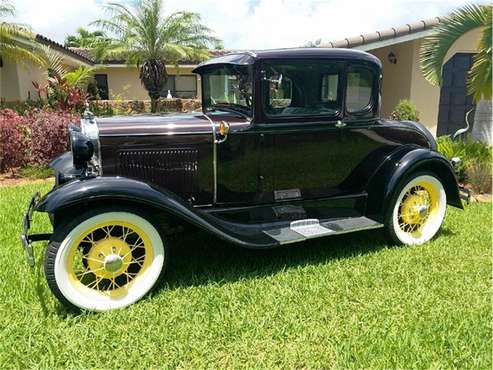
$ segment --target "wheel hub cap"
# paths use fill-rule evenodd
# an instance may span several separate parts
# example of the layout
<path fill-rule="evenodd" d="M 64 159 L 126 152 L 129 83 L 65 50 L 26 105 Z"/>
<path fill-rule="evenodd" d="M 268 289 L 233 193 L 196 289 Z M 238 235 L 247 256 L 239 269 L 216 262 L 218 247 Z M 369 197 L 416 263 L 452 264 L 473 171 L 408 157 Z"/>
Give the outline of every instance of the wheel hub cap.
<path fill-rule="evenodd" d="M 407 197 L 407 199 L 403 202 L 401 211 L 401 215 L 403 220 L 406 224 L 419 224 L 424 222 L 428 214 L 429 206 L 426 195 L 422 194 L 415 194 Z"/>
<path fill-rule="evenodd" d="M 93 246 L 88 254 L 88 263 L 89 267 L 98 277 L 111 278 L 123 273 L 131 261 L 132 257 L 130 252 L 131 248 L 124 240 L 114 237 L 109 237 L 111 238 L 104 239 L 98 242 Z"/>
<path fill-rule="evenodd" d="M 117 272 L 121 268 L 123 264 L 123 257 L 117 254 L 112 254 L 107 256 L 106 256 L 104 260 L 104 267 L 106 271 L 113 273 Z"/>

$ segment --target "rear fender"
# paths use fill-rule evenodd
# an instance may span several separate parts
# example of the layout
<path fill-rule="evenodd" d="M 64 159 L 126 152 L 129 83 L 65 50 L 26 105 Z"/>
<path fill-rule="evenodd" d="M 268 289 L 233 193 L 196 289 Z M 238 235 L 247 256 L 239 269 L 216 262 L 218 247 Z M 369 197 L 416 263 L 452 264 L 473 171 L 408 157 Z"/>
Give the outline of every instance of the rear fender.
<path fill-rule="evenodd" d="M 244 239 L 227 232 L 227 225 L 222 225 L 219 219 L 193 208 L 175 194 L 164 189 L 156 188 L 140 181 L 121 177 L 97 177 L 90 179 L 73 181 L 54 189 L 43 197 L 37 205 L 36 211 L 63 215 L 63 210 L 78 210 L 93 206 L 113 204 L 135 204 L 143 206 L 150 206 L 169 215 L 178 221 L 194 225 L 224 240 L 241 246 L 252 247 L 251 243 Z M 257 242 L 254 247 L 265 247 L 262 243 Z"/>
<path fill-rule="evenodd" d="M 430 172 L 436 175 L 441 181 L 444 187 L 447 197 L 447 203 L 452 206 L 463 209 L 463 207 L 460 197 L 457 179 L 453 167 L 445 157 L 439 153 L 428 149 L 412 147 L 408 147 L 397 151 L 390 155 L 372 176 L 369 182 L 367 190 L 368 194 L 367 215 L 383 223 L 385 213 L 389 206 L 395 190 L 404 179 L 413 173 L 420 171 Z"/>

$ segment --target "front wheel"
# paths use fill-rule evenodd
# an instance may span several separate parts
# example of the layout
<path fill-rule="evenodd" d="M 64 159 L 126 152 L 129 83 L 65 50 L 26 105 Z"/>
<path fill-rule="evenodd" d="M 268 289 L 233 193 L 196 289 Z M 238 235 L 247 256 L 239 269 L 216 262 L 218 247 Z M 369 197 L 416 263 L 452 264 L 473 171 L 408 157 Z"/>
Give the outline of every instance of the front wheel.
<path fill-rule="evenodd" d="M 441 182 L 437 177 L 430 173 L 420 173 L 412 175 L 403 182 L 397 190 L 391 203 L 392 207 L 387 214 L 386 227 L 392 239 L 399 244 L 414 245 L 422 244 L 432 239 L 439 230 L 444 219 L 446 211 L 446 194 L 443 186 Z"/>
<path fill-rule="evenodd" d="M 124 307 L 136 302 L 152 289 L 164 272 L 165 260 L 165 244 L 161 235 L 154 224 L 147 215 L 129 210 L 109 210 L 91 211 L 75 218 L 70 222 L 57 228 L 46 250 L 44 264 L 46 277 L 50 288 L 58 299 L 63 303 L 81 309 L 96 311 L 104 311 Z"/>

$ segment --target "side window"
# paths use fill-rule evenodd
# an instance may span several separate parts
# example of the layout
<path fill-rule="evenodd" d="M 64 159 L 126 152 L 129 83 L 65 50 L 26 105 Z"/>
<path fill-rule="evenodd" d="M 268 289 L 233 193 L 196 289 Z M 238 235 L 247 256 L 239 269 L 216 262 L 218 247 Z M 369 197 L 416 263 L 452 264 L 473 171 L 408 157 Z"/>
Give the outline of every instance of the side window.
<path fill-rule="evenodd" d="M 325 102 L 337 102 L 338 91 L 338 87 L 339 75 L 337 74 L 328 74 L 323 76 L 322 81 L 321 100 Z"/>
<path fill-rule="evenodd" d="M 282 109 L 286 108 L 290 106 L 292 102 L 292 82 L 288 77 L 283 78 L 279 81 L 280 76 L 278 74 L 277 81 L 272 80 L 273 81 L 269 81 L 269 107 L 272 108 L 271 112 L 275 111 L 275 109 Z"/>
<path fill-rule="evenodd" d="M 341 112 L 342 102 L 339 85 L 339 81 L 342 68 L 342 64 L 335 62 L 304 60 L 292 60 L 290 61 L 275 61 L 265 63 L 263 67 L 263 83 L 264 105 L 266 116 L 273 118 L 284 118 L 304 116 L 336 116 Z"/>
<path fill-rule="evenodd" d="M 369 69 L 362 67 L 354 67 L 349 70 L 347 76 L 346 108 L 349 113 L 357 113 L 366 110 L 372 99 L 373 81 L 373 73 Z"/>

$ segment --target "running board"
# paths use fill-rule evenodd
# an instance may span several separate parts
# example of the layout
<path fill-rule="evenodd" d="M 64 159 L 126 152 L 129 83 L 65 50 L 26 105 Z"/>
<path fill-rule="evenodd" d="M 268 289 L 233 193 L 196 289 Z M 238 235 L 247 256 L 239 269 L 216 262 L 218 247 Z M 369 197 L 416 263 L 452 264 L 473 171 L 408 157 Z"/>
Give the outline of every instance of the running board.
<path fill-rule="evenodd" d="M 330 221 L 323 221 L 322 223 L 317 219 L 309 219 L 293 221 L 288 227 L 264 230 L 263 232 L 281 244 L 286 244 L 298 242 L 309 239 L 332 235 L 338 235 L 358 231 L 380 228 L 384 226 L 384 225 L 366 217 L 358 217 L 354 218 L 349 218 Z"/>

